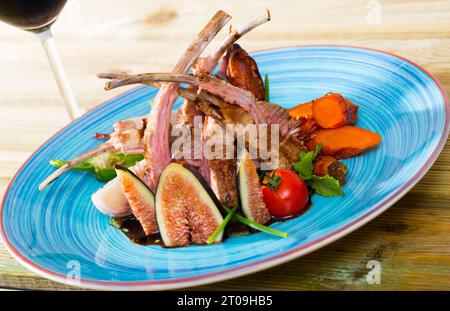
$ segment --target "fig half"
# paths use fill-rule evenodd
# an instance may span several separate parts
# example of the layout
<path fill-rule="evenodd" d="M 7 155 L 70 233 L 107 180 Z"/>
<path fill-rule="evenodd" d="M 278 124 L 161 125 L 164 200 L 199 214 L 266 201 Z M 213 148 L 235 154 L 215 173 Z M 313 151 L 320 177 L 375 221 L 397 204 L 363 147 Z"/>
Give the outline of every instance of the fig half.
<path fill-rule="evenodd" d="M 270 213 L 264 201 L 263 195 L 260 184 L 255 163 L 250 157 L 248 151 L 244 148 L 240 161 L 237 180 L 239 192 L 239 198 L 242 210 L 245 216 L 250 220 L 260 224 L 265 224 L 269 222 L 271 218 Z"/>
<path fill-rule="evenodd" d="M 157 187 L 155 197 L 156 215 L 161 237 L 166 247 L 176 247 L 185 246 L 191 244 L 206 244 L 208 239 L 220 225 L 223 222 L 223 218 L 218 208 L 219 204 L 217 199 L 207 183 L 193 168 L 176 163 L 170 163 L 164 170 L 160 176 Z M 217 236 L 214 242 L 217 243 L 222 240 L 222 234 Z"/>
<path fill-rule="evenodd" d="M 139 221 L 146 235 L 154 234 L 158 232 L 158 225 L 156 221 L 155 202 L 154 195 L 145 183 L 130 170 L 125 167 L 119 165 L 115 165 L 116 172 L 123 191 L 134 215 Z"/>

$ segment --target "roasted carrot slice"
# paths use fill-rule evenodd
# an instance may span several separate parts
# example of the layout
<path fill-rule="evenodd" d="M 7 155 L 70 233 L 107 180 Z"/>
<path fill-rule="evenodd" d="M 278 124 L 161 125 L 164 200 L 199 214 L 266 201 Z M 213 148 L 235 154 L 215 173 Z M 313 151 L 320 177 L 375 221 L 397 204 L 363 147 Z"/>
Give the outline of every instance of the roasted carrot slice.
<path fill-rule="evenodd" d="M 333 177 L 338 180 L 342 186 L 346 181 L 346 176 L 348 172 L 348 169 L 344 163 L 331 156 L 317 156 L 314 162 L 313 170 L 315 175 L 320 176 L 325 176 L 327 175 Z"/>
<path fill-rule="evenodd" d="M 305 118 L 311 118 L 313 114 L 312 113 L 312 108 L 313 102 L 306 102 L 308 103 L 304 103 L 292 108 L 289 110 L 289 114 L 294 118 L 298 119 Z"/>
<path fill-rule="evenodd" d="M 320 98 L 313 101 L 312 108 L 312 114 L 317 123 L 323 128 L 337 128 L 346 125 L 350 125 L 355 124 L 357 120 L 358 106 L 354 104 L 350 101 L 339 94 L 335 93 L 330 93 Z"/>
<path fill-rule="evenodd" d="M 314 133 L 311 140 L 306 144 L 310 150 L 314 150 L 318 144 L 322 144 L 321 155 L 328 155 L 333 156 L 338 159 L 349 158 L 357 155 L 365 151 L 376 147 L 381 141 L 381 136 L 374 132 L 353 126 L 345 126 L 335 129 L 321 129 Z"/>

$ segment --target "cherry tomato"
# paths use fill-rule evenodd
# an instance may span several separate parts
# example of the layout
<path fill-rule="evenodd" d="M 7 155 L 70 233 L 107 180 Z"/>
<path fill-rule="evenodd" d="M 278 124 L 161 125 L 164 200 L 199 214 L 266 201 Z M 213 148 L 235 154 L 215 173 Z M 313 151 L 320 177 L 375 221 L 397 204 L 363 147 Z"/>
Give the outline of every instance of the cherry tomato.
<path fill-rule="evenodd" d="M 295 216 L 299 214 L 306 209 L 309 203 L 309 193 L 306 185 L 299 175 L 293 171 L 284 169 L 276 169 L 274 172 L 266 177 L 263 182 L 262 189 L 264 200 L 272 216 L 279 218 L 285 218 Z"/>

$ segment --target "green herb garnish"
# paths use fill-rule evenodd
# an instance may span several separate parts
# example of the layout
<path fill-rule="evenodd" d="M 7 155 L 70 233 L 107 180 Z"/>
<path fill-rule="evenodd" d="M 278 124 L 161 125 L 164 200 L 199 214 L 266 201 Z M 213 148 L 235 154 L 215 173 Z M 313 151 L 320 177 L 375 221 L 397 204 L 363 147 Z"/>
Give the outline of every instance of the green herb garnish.
<path fill-rule="evenodd" d="M 116 177 L 116 173 L 114 167 L 115 163 L 127 167 L 132 166 L 143 159 L 143 155 L 124 155 L 123 153 L 107 152 L 106 153 L 96 156 L 81 163 L 71 168 L 72 170 L 87 171 L 91 171 L 95 175 L 98 180 L 103 181 L 107 181 L 111 180 Z M 67 161 L 59 160 L 50 160 L 51 165 L 58 168 L 62 166 L 67 163 Z"/>
<path fill-rule="evenodd" d="M 86 161 L 85 161 L 71 168 L 71 169 L 75 170 L 84 171 L 89 171 L 92 169 L 92 165 Z M 68 161 L 54 159 L 49 161 L 49 163 L 53 166 L 57 168 L 59 168 L 65 164 L 69 162 Z"/>
<path fill-rule="evenodd" d="M 314 175 L 313 177 L 308 183 L 316 192 L 317 193 L 321 195 L 326 197 L 339 196 L 343 195 L 344 193 L 340 184 L 338 180 L 328 175 L 322 177 L 316 176 Z"/>
<path fill-rule="evenodd" d="M 233 214 L 233 218 L 242 223 L 250 227 L 260 231 L 263 232 L 281 237 L 286 238 L 288 237 L 288 233 L 271 228 L 267 226 L 262 225 L 252 221 L 238 214 Z M 230 209 L 224 206 L 223 205 L 224 210 L 228 213 L 231 211 Z"/>
<path fill-rule="evenodd" d="M 216 239 L 221 232 L 224 231 L 225 228 L 228 223 L 235 214 L 239 206 L 237 204 L 233 209 L 229 211 L 227 215 L 224 219 L 222 223 L 220 225 L 208 239 L 207 242 L 207 244 L 213 244 Z"/>
<path fill-rule="evenodd" d="M 268 74 L 265 74 L 264 83 L 265 100 L 266 102 L 270 102 L 270 95 L 269 82 L 269 78 Z"/>
<path fill-rule="evenodd" d="M 333 177 L 328 175 L 322 177 L 314 175 L 313 166 L 313 162 L 315 158 L 320 152 L 322 146 L 319 144 L 314 151 L 304 152 L 300 152 L 300 161 L 293 163 L 293 168 L 300 176 L 310 187 L 314 189 L 317 194 L 327 197 L 338 196 L 343 195 L 344 193 L 340 184 L 338 180 Z"/>
<path fill-rule="evenodd" d="M 300 176 L 304 181 L 307 181 L 313 178 L 313 162 L 315 158 L 320 152 L 321 148 L 321 144 L 319 144 L 318 146 L 317 144 L 315 151 L 301 152 L 300 153 L 300 160 L 297 162 L 293 163 L 293 167 L 294 169 Z"/>

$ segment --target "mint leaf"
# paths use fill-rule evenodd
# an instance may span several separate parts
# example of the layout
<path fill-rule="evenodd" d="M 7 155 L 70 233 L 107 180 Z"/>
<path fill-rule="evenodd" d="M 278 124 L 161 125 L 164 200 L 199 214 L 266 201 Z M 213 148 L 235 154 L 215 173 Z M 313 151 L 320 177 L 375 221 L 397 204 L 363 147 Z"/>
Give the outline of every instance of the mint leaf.
<path fill-rule="evenodd" d="M 325 197 L 340 196 L 344 194 L 342 188 L 337 179 L 327 175 L 322 177 L 316 176 L 314 175 L 308 182 L 308 183 L 316 192 L 318 194 Z"/>
<path fill-rule="evenodd" d="M 295 171 L 299 174 L 302 179 L 306 181 L 311 179 L 313 176 L 313 167 L 314 153 L 315 152 L 312 151 L 308 152 L 300 152 L 300 161 L 297 162 L 293 164 L 293 167 Z"/>
<path fill-rule="evenodd" d="M 318 144 L 315 150 L 316 151 L 300 152 L 300 161 L 293 163 L 293 167 L 294 169 L 300 176 L 303 180 L 307 181 L 312 179 L 314 175 L 313 172 L 313 162 L 315 158 L 320 152 L 321 148 L 321 144 Z"/>
<path fill-rule="evenodd" d="M 322 146 L 323 145 L 319 144 L 314 151 L 300 152 L 300 161 L 293 163 L 293 168 L 307 184 L 309 186 L 318 194 L 326 197 L 339 196 L 344 194 L 342 188 L 337 179 L 328 175 L 322 177 L 314 175 L 313 169 L 314 167 L 313 162 L 316 156 L 320 153 Z"/>

